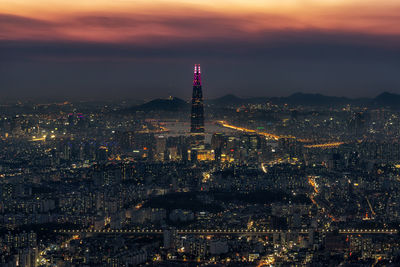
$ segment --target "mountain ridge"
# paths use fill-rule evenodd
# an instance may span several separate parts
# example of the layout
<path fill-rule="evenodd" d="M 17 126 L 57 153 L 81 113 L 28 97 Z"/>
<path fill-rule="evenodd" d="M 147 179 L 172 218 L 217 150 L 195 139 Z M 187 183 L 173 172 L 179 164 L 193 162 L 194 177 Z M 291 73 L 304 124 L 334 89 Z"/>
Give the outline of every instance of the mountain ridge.
<path fill-rule="evenodd" d="M 400 94 L 385 92 L 382 93 L 373 98 L 352 98 L 340 96 L 329 96 L 317 93 L 307 93 L 297 92 L 285 97 L 258 97 L 242 98 L 232 94 L 227 95 L 214 99 L 209 100 L 206 102 L 215 105 L 219 105 L 226 106 L 238 104 L 259 104 L 269 102 L 276 104 L 306 105 L 313 106 L 320 106 L 344 104 L 353 104 L 369 106 L 371 107 L 376 106 L 386 106 L 396 108 L 400 108 Z"/>
<path fill-rule="evenodd" d="M 220 108 L 248 104 L 263 104 L 269 102 L 273 104 L 286 104 L 293 105 L 316 106 L 331 106 L 349 104 L 354 104 L 369 107 L 388 107 L 398 109 L 400 109 L 400 94 L 385 92 L 382 93 L 373 98 L 354 98 L 334 96 L 329 96 L 317 93 L 314 94 L 298 92 L 286 97 L 255 97 L 245 98 L 239 97 L 233 94 L 228 94 L 217 98 L 204 100 L 205 104 L 216 108 Z M 127 110 L 132 112 L 141 111 L 145 112 L 154 111 L 167 111 L 176 112 L 190 109 L 190 103 L 183 100 L 177 97 L 170 97 L 166 99 L 157 98 L 140 105 L 133 106 Z"/>

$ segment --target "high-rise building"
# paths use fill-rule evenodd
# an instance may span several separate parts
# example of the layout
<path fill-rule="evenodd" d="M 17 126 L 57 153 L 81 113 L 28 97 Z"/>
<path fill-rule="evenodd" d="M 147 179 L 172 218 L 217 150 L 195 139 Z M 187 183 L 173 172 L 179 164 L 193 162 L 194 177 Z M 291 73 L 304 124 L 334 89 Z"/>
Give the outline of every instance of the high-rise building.
<path fill-rule="evenodd" d="M 166 145 L 166 141 L 167 141 L 165 137 L 163 136 L 159 136 L 157 137 L 156 138 L 156 156 L 155 154 L 156 159 L 160 161 L 164 161 L 165 159 L 165 153 L 167 148 Z"/>
<path fill-rule="evenodd" d="M 193 90 L 192 99 L 191 122 L 191 135 L 193 136 L 193 140 L 192 149 L 204 149 L 204 138 L 205 140 L 204 131 L 205 133 L 204 126 L 204 110 L 203 99 L 201 79 L 201 73 L 200 64 L 196 64 L 194 67 L 194 71 Z"/>

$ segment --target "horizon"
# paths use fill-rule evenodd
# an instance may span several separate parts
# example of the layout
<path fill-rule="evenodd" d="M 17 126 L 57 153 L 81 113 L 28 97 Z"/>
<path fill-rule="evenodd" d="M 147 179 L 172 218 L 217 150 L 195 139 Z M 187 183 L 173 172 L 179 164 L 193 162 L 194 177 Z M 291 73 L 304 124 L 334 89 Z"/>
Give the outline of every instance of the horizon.
<path fill-rule="evenodd" d="M 190 102 L 191 98 L 190 96 L 183 96 L 170 95 L 166 96 L 156 96 L 153 98 L 138 98 L 118 96 L 114 96 L 114 98 L 106 97 L 60 97 L 23 97 L 1 98 L 0 103 L 5 104 L 19 102 L 23 103 L 42 104 L 48 104 L 66 102 L 76 103 L 79 102 L 96 102 L 115 103 L 134 102 L 138 104 L 145 103 L 155 100 L 162 99 L 177 98 L 182 100 L 186 102 Z M 395 95 L 400 95 L 400 93 L 393 92 L 387 91 L 382 91 L 376 95 L 368 96 L 352 97 L 341 95 L 332 95 L 320 93 L 307 93 L 299 91 L 286 95 L 280 95 L 270 96 L 266 95 L 252 96 L 242 96 L 230 93 L 225 94 L 214 97 L 210 97 L 204 96 L 204 101 L 211 100 L 215 100 L 226 97 L 231 96 L 235 97 L 239 99 L 246 100 L 261 98 L 273 99 L 276 98 L 287 98 L 291 97 L 295 95 L 308 95 L 328 97 L 337 98 L 343 98 L 351 100 L 366 99 L 374 99 L 382 95 L 388 94 Z"/>
<path fill-rule="evenodd" d="M 295 92 L 316 93 L 352 97 L 374 96 L 384 91 L 400 93 L 399 63 L 400 25 L 398 15 L 400 2 L 392 0 L 385 0 L 378 3 L 355 0 L 345 1 L 341 0 L 305 1 L 288 0 L 282 1 L 211 1 L 193 2 L 186 0 L 157 0 L 150 3 L 146 1 L 100 0 L 95 5 L 92 1 L 6 0 L 0 7 L 0 93 L 1 98 L 24 96 L 29 97 L 69 97 L 73 98 L 99 96 L 106 98 L 116 95 L 143 99 L 166 95 L 190 96 L 190 73 L 194 63 L 201 63 L 204 71 L 204 88 L 206 96 L 212 98 L 230 93 L 247 96 L 267 95 L 272 96 L 289 95 Z"/>

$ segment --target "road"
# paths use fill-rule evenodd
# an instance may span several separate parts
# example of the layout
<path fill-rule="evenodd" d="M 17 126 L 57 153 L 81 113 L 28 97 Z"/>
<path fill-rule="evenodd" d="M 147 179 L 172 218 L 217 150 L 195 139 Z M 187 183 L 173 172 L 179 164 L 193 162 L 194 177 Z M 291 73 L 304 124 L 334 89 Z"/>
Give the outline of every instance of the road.
<path fill-rule="evenodd" d="M 278 140 L 282 138 L 293 138 L 299 141 L 300 142 L 304 142 L 308 143 L 312 140 L 304 139 L 297 139 L 296 137 L 292 136 L 281 136 L 266 132 L 262 131 L 259 131 L 247 128 L 237 126 L 227 123 L 229 122 L 223 121 L 218 121 L 219 124 L 224 127 L 227 128 L 239 131 L 258 134 L 264 136 L 269 139 Z M 332 142 L 330 143 L 316 144 L 304 145 L 305 148 L 320 148 L 324 149 L 337 147 L 344 144 L 344 142 Z"/>
<path fill-rule="evenodd" d="M 322 205 L 319 204 L 315 199 L 315 198 L 319 193 L 318 185 L 315 180 L 316 179 L 310 176 L 311 177 L 308 177 L 308 182 L 313 188 L 314 191 L 311 195 L 310 193 L 310 199 L 313 203 L 314 204 L 319 208 L 321 208 Z M 331 214 L 328 212 L 326 212 L 326 214 L 333 222 L 337 221 L 337 218 L 336 218 Z M 327 211 L 328 208 L 323 208 L 322 206 L 322 209 Z"/>

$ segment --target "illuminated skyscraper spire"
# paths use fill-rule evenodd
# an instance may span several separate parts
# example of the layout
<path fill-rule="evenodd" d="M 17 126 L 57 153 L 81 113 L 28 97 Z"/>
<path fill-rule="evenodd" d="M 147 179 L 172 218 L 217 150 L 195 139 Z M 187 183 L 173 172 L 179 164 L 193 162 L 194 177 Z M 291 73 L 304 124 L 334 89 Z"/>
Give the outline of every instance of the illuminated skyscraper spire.
<path fill-rule="evenodd" d="M 192 99 L 191 122 L 191 134 L 194 135 L 195 142 L 194 145 L 195 148 L 204 148 L 204 110 L 202 90 L 201 77 L 201 69 L 200 64 L 195 64 L 194 69 L 193 90 Z"/>
<path fill-rule="evenodd" d="M 193 86 L 200 86 L 201 88 L 201 68 L 199 63 L 199 65 L 195 64 L 194 71 L 194 75 Z"/>

